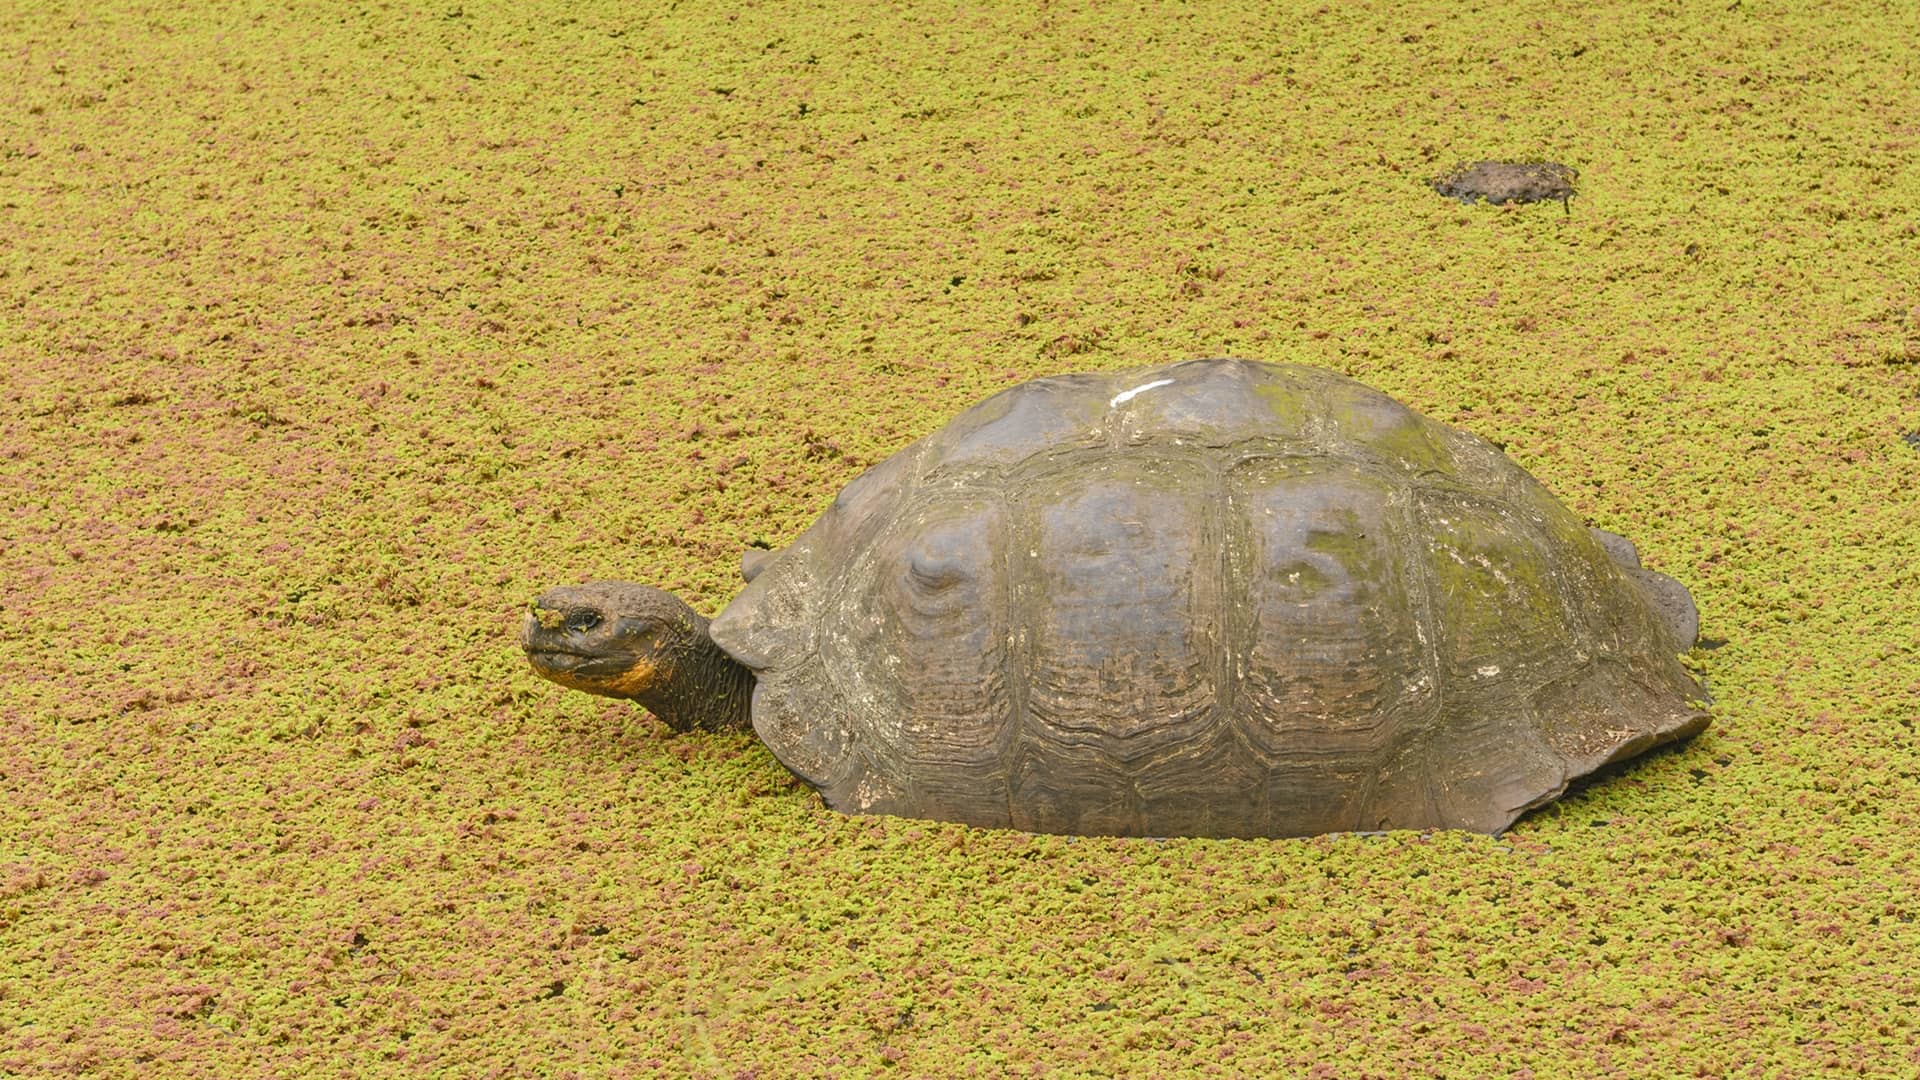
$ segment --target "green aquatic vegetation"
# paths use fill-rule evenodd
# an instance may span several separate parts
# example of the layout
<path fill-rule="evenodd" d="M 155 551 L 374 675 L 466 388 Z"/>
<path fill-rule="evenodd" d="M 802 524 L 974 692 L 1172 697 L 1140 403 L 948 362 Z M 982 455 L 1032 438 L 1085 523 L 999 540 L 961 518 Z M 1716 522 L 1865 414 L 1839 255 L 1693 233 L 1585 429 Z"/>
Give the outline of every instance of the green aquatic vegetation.
<path fill-rule="evenodd" d="M 11 1075 L 1085 1075 L 1912 1075 L 1916 953 L 1920 545 L 1920 319 L 1910 262 L 1920 203 L 1907 53 L 1920 14 L 1898 5 L 1298 6 L 1027 7 L 263 5 L 13 5 L 0 19 L 0 897 L 0 1074 Z M 1213 354 L 1323 364 L 1498 444 L 1588 522 L 1626 535 L 1699 598 L 1717 722 L 1693 743 L 1610 773 L 1495 838 L 1404 834 L 1262 843 L 1037 838 L 827 813 L 749 737 L 668 738 L 644 713 L 548 688 L 524 668 L 512 631 L 540 587 L 605 575 L 652 580 L 713 613 L 737 590 L 740 549 L 792 540 L 852 477 L 993 391 L 1035 375 Z M 1539 159 L 1579 171 L 1571 205 L 1464 206 L 1426 186 L 1455 161 Z"/>

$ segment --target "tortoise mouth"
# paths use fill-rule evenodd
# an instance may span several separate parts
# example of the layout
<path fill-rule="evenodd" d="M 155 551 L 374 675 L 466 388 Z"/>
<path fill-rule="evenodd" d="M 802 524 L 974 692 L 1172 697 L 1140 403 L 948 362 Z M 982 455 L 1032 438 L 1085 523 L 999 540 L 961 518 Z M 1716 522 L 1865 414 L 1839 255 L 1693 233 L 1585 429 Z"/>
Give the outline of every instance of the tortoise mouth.
<path fill-rule="evenodd" d="M 587 654 L 568 650 L 529 646 L 526 650 L 528 661 L 538 675 L 560 685 L 604 696 L 620 698 L 642 698 L 654 687 L 659 674 L 654 664 L 646 658 L 628 655 Z"/>
<path fill-rule="evenodd" d="M 624 671 L 627 665 L 612 658 L 560 648 L 530 645 L 524 648 L 530 664 L 539 672 L 575 675 L 614 675 Z"/>
<path fill-rule="evenodd" d="M 570 650 L 550 647 L 529 645 L 524 648 L 530 660 L 538 664 L 555 667 L 564 666 L 576 666 L 593 658 L 586 654 Z"/>

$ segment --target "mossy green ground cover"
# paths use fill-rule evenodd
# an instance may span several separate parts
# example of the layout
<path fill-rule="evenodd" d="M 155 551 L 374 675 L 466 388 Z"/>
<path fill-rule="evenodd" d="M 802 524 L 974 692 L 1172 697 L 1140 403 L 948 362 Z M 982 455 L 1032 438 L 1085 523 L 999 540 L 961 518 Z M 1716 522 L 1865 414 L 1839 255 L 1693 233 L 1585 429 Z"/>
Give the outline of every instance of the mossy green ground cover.
<path fill-rule="evenodd" d="M 0 1076 L 971 1075 L 1915 1076 L 1920 1035 L 1920 703 L 1920 109 L 1913 4 L 1335 5 L 955 6 L 11 3 L 0 25 Z M 544 584 L 618 575 L 674 586 L 711 613 L 731 596 L 740 546 L 794 537 L 848 478 L 991 391 L 1033 375 L 1225 354 L 1328 365 L 1499 442 L 1574 508 L 1694 587 L 1713 648 L 1696 654 L 1719 702 L 1706 735 L 1579 791 L 1498 839 L 1445 833 L 1244 842 L 1038 838 L 827 812 L 748 737 L 670 738 L 645 714 L 536 681 L 512 642 L 519 611 Z M 1461 207 L 1422 185 L 1458 160 L 1545 156 L 1581 170 L 1572 206 Z"/>

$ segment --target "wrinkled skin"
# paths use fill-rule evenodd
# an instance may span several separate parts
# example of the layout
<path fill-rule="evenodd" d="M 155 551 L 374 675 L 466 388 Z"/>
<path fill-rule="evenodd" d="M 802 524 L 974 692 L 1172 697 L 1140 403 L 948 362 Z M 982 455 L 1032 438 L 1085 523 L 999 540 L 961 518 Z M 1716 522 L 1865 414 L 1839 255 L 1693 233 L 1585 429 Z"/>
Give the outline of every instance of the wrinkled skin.
<path fill-rule="evenodd" d="M 523 623 L 522 643 L 531 665 L 542 676 L 567 688 L 638 702 L 676 731 L 746 729 L 753 675 L 715 646 L 707 632 L 708 620 L 669 593 L 645 585 L 605 581 L 550 589 L 535 600 Z"/>

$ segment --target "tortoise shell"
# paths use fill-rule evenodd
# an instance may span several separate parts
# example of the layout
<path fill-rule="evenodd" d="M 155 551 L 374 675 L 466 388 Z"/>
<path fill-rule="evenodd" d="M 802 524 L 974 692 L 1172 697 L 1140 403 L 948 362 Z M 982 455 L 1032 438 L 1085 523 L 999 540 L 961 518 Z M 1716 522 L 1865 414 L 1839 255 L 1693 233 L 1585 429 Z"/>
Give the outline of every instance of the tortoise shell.
<path fill-rule="evenodd" d="M 1498 449 L 1334 372 L 1303 366 L 1206 359 L 1129 372 L 1043 378 L 997 394 L 862 475 L 711 624 L 716 643 L 756 672 L 752 725 L 771 751 L 836 809 L 1074 834 L 1252 836 L 1441 826 L 1496 833 L 1591 770 L 1704 728 L 1704 692 L 1678 659 L 1693 635 L 1660 612 L 1662 577 L 1640 570 L 1625 541 L 1592 532 Z"/>

